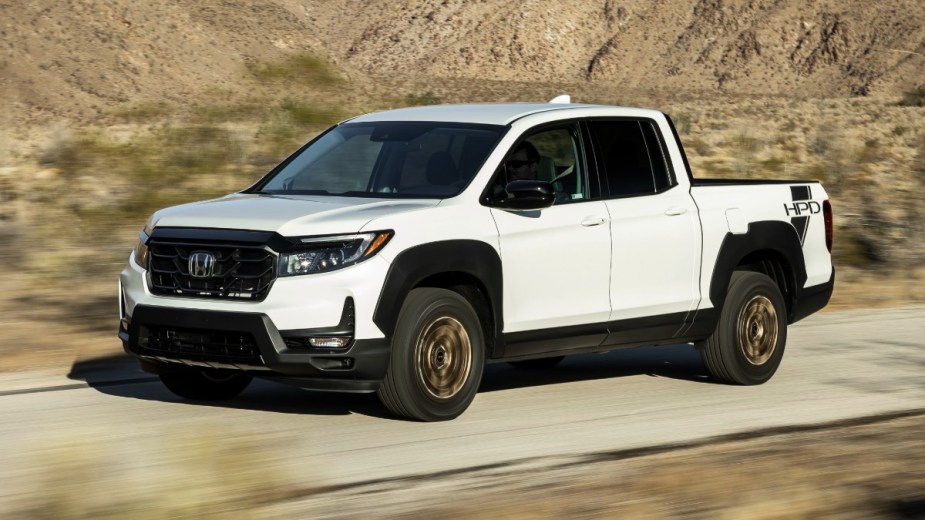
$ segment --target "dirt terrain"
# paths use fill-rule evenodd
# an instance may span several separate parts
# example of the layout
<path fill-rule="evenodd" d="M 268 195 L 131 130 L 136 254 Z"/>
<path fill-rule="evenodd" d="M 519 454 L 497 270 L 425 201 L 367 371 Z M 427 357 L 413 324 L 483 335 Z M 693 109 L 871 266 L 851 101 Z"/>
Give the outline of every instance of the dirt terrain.
<path fill-rule="evenodd" d="M 835 206 L 837 284 L 830 310 L 925 302 L 925 4 L 920 1 L 685 0 L 501 1 L 475 0 L 227 0 L 202 2 L 109 0 L 0 1 L 0 371 L 49 370 L 65 374 L 74 362 L 116 354 L 116 278 L 151 210 L 242 189 L 323 127 L 356 113 L 417 104 L 482 101 L 541 101 L 569 92 L 575 101 L 647 106 L 667 111 L 677 124 L 696 175 L 707 177 L 822 179 Z M 71 447 L 35 466 L 47 480 L 15 516 L 27 518 L 166 515 L 173 517 L 224 517 L 236 509 L 256 518 L 326 517 L 543 518 L 578 517 L 717 518 L 925 518 L 921 411 L 906 416 L 829 425 L 792 432 L 763 432 L 758 439 L 727 438 L 650 452 L 617 453 L 551 469 L 503 468 L 357 488 L 307 488 L 276 475 L 257 488 L 250 479 L 261 444 L 204 447 L 199 460 L 155 482 L 120 483 L 129 495 L 161 486 L 185 497 L 191 482 L 216 482 L 216 495 L 177 505 L 161 501 L 93 505 L 101 490 L 94 476 L 110 474 L 106 461 Z M 226 448 L 244 459 L 210 456 Z M 243 475 L 223 489 L 224 475 Z"/>
<path fill-rule="evenodd" d="M 707 177 L 821 179 L 833 200 L 836 217 L 835 261 L 839 274 L 833 309 L 923 302 L 925 243 L 925 67 L 925 5 L 912 1 L 807 3 L 795 1 L 612 1 L 580 2 L 518 0 L 513 2 L 403 1 L 230 0 L 192 4 L 169 1 L 89 0 L 0 2 L 0 227 L 0 293 L 3 365 L 9 369 L 30 360 L 41 366 L 63 348 L 82 356 L 112 350 L 112 285 L 145 219 L 156 208 L 242 189 L 324 126 L 355 113 L 407 105 L 445 102 L 545 100 L 566 91 L 578 101 L 649 106 L 665 110 L 675 119 L 696 175 Z"/>
<path fill-rule="evenodd" d="M 663 448 L 602 454 L 580 461 L 567 461 L 539 471 L 529 468 L 491 468 L 327 490 L 293 491 L 287 500 L 256 510 L 270 518 L 307 514 L 315 518 L 487 518 L 534 519 L 557 518 L 756 519 L 812 518 L 925 519 L 925 450 L 919 438 L 925 425 L 921 412 L 897 417 L 852 421 L 790 431 L 770 431 Z"/>
<path fill-rule="evenodd" d="M 833 308 L 915 303 L 925 300 L 921 261 L 925 251 L 925 90 L 925 54 L 925 6 L 915 1 L 863 2 L 733 1 L 515 2 L 239 0 L 193 4 L 169 1 L 91 0 L 0 2 L 0 232 L 1 368 L 55 363 L 61 348 L 79 358 L 119 349 L 112 337 L 113 283 L 147 216 L 158 207 L 232 192 L 247 186 L 288 153 L 330 123 L 361 112 L 415 104 L 482 101 L 542 101 L 566 91 L 577 101 L 656 107 L 669 113 L 677 124 L 697 177 L 820 179 L 829 191 L 836 213 L 835 261 L 839 274 Z"/>

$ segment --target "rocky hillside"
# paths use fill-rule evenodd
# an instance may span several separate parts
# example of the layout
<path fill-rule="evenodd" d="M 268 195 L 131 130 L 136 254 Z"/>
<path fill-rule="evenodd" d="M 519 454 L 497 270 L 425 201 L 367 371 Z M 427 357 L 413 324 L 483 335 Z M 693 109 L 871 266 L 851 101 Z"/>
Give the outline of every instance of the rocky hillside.
<path fill-rule="evenodd" d="M 392 69 L 406 74 L 421 73 L 437 76 L 461 76 L 511 80 L 542 81 L 604 80 L 633 88 L 701 90 L 822 97 L 894 93 L 925 81 L 925 4 L 915 0 L 808 2 L 801 0 L 605 0 L 577 2 L 522 0 L 507 2 L 399 2 L 375 0 L 364 10 L 361 2 L 349 2 L 363 13 L 358 24 L 321 24 L 331 48 L 340 57 L 370 74 Z"/>
<path fill-rule="evenodd" d="M 183 100 L 203 92 L 244 93 L 251 87 L 240 77 L 247 64 L 307 51 L 335 64 L 355 82 L 370 76 L 464 78 L 556 83 L 597 82 L 632 89 L 686 92 L 831 97 L 876 95 L 893 96 L 925 84 L 925 4 L 917 0 L 882 0 L 874 3 L 858 0 L 808 2 L 801 0 L 592 0 L 580 2 L 527 0 L 494 1 L 446 0 L 229 0 L 201 2 L 110 0 L 0 0 L 0 90 L 6 110 L 0 117 L 4 127 L 27 121 L 91 119 L 122 103 L 139 100 Z"/>
<path fill-rule="evenodd" d="M 80 121 L 99 115 L 115 105 L 141 99 L 178 101 L 211 89 L 240 90 L 240 72 L 246 62 L 287 52 L 324 48 L 319 40 L 314 39 L 307 19 L 272 1 L 256 1 L 186 3 L 169 1 L 137 2 L 130 0 L 39 0 L 26 2 L 0 0 L 0 87 L 8 107 L 11 100 L 18 116 L 26 111 L 32 120 L 42 121 L 44 115 Z"/>

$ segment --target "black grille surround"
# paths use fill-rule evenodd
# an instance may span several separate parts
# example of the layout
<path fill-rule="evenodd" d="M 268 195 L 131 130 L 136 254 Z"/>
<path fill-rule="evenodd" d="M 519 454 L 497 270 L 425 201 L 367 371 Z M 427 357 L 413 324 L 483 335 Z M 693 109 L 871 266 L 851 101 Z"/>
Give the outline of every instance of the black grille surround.
<path fill-rule="evenodd" d="M 261 301 L 265 299 L 276 277 L 278 256 L 265 241 L 222 240 L 226 238 L 236 238 L 226 231 L 216 239 L 205 238 L 209 230 L 197 230 L 199 236 L 161 236 L 156 232 L 148 242 L 149 254 L 148 279 L 151 293 L 161 295 L 251 301 Z M 215 260 L 206 273 L 190 273 L 190 256 L 199 253 L 205 253 Z M 191 235 L 188 231 L 177 235 Z"/>
<path fill-rule="evenodd" d="M 255 337 L 251 333 L 245 332 L 198 329 L 167 326 L 147 325 L 141 327 L 138 342 L 140 354 L 187 359 L 198 361 L 251 365 L 264 365 Z"/>

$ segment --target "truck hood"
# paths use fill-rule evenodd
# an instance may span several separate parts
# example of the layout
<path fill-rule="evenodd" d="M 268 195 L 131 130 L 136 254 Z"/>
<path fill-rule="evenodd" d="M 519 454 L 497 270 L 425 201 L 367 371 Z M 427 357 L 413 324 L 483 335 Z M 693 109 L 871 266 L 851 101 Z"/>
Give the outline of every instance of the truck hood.
<path fill-rule="evenodd" d="M 299 236 L 356 232 L 378 217 L 433 207 L 441 201 L 434 199 L 397 200 L 393 199 L 370 199 L 347 197 L 246 194 L 234 194 L 222 198 L 172 207 L 158 211 L 152 219 L 156 227 L 182 227 L 248 230 L 276 232 L 284 236 Z"/>

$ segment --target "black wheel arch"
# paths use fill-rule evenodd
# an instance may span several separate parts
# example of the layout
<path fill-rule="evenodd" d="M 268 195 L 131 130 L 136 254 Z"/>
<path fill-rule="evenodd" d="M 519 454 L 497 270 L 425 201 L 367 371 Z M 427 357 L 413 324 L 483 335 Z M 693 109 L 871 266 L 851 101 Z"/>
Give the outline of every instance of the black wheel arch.
<path fill-rule="evenodd" d="M 490 355 L 495 347 L 501 344 L 501 331 L 503 327 L 502 301 L 503 295 L 501 259 L 494 247 L 487 243 L 476 240 L 447 240 L 418 245 L 401 252 L 391 264 L 373 315 L 373 321 L 385 335 L 391 337 L 394 333 L 399 312 L 409 292 L 418 287 L 438 287 L 453 290 L 466 298 L 477 312 L 483 328 L 487 349 L 486 355 Z"/>
<path fill-rule="evenodd" d="M 732 273 L 737 270 L 742 270 L 759 272 L 767 275 L 777 284 L 784 298 L 788 315 L 788 322 L 794 321 L 794 311 L 802 289 L 807 279 L 806 267 L 800 240 L 795 228 L 789 223 L 778 221 L 762 221 L 750 223 L 748 232 L 744 234 L 727 233 L 721 245 L 714 267 L 710 287 L 710 297 L 717 314 L 722 311 Z"/>

